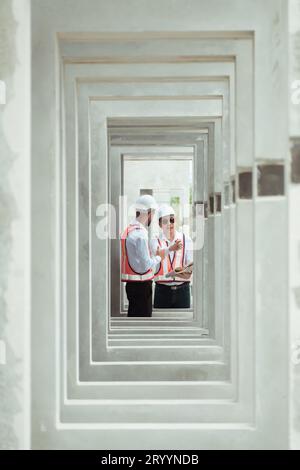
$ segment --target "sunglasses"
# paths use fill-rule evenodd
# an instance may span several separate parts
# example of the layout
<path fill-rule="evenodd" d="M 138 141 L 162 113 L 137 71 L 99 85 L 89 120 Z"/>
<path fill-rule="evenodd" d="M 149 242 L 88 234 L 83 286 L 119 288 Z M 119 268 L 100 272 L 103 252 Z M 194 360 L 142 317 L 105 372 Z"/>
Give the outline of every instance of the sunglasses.
<path fill-rule="evenodd" d="M 174 224 L 175 220 L 175 218 L 173 217 L 168 218 L 170 219 L 164 219 L 163 217 L 162 222 L 163 225 L 167 225 L 169 223 Z"/>

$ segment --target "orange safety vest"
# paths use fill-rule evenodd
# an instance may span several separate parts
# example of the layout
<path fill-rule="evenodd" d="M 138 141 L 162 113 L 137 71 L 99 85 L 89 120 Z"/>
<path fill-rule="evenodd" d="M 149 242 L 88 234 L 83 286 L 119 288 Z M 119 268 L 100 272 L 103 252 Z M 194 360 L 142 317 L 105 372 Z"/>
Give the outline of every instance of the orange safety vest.
<path fill-rule="evenodd" d="M 138 273 L 130 266 L 126 245 L 126 241 L 129 234 L 131 232 L 134 230 L 141 230 L 140 226 L 135 224 L 131 224 L 124 231 L 121 236 L 121 251 L 122 249 L 121 258 L 121 282 L 137 281 L 141 281 L 140 282 L 152 280 L 154 276 L 153 270 L 151 268 L 144 273 Z M 150 251 L 148 246 L 149 254 L 150 257 Z"/>
<path fill-rule="evenodd" d="M 182 234 L 182 248 L 179 250 L 174 252 L 174 256 L 172 262 L 171 260 L 170 253 L 162 260 L 160 264 L 158 269 L 155 274 L 155 282 L 164 283 L 168 283 L 176 281 L 183 282 L 187 282 L 179 277 L 172 278 L 166 278 L 165 275 L 173 270 L 178 267 L 184 267 L 185 247 L 185 236 L 186 235 Z M 158 242 L 161 249 L 167 248 L 169 246 L 169 242 L 167 240 L 158 238 Z"/>

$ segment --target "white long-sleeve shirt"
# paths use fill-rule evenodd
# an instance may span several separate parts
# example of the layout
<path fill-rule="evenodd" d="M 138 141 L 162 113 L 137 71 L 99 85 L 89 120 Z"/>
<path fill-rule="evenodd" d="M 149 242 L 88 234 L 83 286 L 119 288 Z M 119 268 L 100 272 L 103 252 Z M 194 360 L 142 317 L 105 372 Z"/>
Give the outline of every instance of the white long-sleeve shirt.
<path fill-rule="evenodd" d="M 185 252 L 184 256 L 183 265 L 185 266 L 193 262 L 193 243 L 190 237 L 185 234 Z M 161 240 L 167 241 L 169 246 L 166 249 L 166 256 L 169 255 L 172 264 L 175 255 L 175 251 L 169 251 L 170 247 L 174 244 L 176 240 L 181 238 L 179 232 L 175 231 L 174 237 L 173 241 L 168 240 L 164 233 L 162 231 L 159 237 L 160 241 Z M 156 253 L 157 250 L 160 246 L 157 238 L 151 240 L 150 244 L 150 248 L 152 253 Z M 173 281 L 168 283 L 169 286 L 182 284 L 184 281 Z"/>
<path fill-rule="evenodd" d="M 156 269 L 161 261 L 161 257 L 156 255 L 151 255 L 149 248 L 148 232 L 144 225 L 140 223 L 136 218 L 131 225 L 137 225 L 141 228 L 138 230 L 132 230 L 128 235 L 126 241 L 126 247 L 129 263 L 133 270 L 140 274 L 146 273 L 151 268 L 154 273 Z"/>

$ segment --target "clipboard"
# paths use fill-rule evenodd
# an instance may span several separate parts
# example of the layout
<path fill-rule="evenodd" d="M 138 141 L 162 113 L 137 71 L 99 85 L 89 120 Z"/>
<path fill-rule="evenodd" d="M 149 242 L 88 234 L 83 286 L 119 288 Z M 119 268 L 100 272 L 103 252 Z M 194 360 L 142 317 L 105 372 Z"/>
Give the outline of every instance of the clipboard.
<path fill-rule="evenodd" d="M 178 267 L 174 269 L 174 270 L 170 272 L 165 275 L 166 278 L 172 277 L 176 277 L 176 275 L 184 273 L 191 274 L 192 274 L 193 270 L 193 262 L 183 267 Z"/>

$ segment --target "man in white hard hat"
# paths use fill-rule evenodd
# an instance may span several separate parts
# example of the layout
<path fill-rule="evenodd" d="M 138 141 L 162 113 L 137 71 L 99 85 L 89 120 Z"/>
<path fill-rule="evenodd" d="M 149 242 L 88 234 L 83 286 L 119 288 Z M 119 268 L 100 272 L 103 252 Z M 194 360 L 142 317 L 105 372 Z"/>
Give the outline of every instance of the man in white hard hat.
<path fill-rule="evenodd" d="M 191 272 L 178 275 L 171 277 L 165 276 L 169 273 L 172 272 L 177 268 L 183 268 L 193 262 L 193 249 L 192 240 L 185 234 L 176 230 L 175 227 L 176 220 L 174 208 L 164 203 L 159 209 L 158 214 L 160 230 L 160 236 L 151 242 L 151 249 L 152 253 L 157 251 L 158 249 L 164 252 L 164 257 L 156 271 L 155 276 L 155 285 L 154 308 L 190 308 L 190 284 Z"/>
<path fill-rule="evenodd" d="M 158 249 L 154 255 L 151 254 L 149 246 L 148 229 L 152 221 L 157 205 L 155 199 L 150 195 L 141 195 L 136 202 L 136 219 L 126 228 L 121 237 L 122 250 L 121 269 L 121 278 L 122 282 L 126 282 L 126 292 L 129 303 L 128 312 L 129 317 L 143 316 L 152 317 L 152 281 L 154 274 L 161 262 L 164 256 L 163 250 Z"/>

